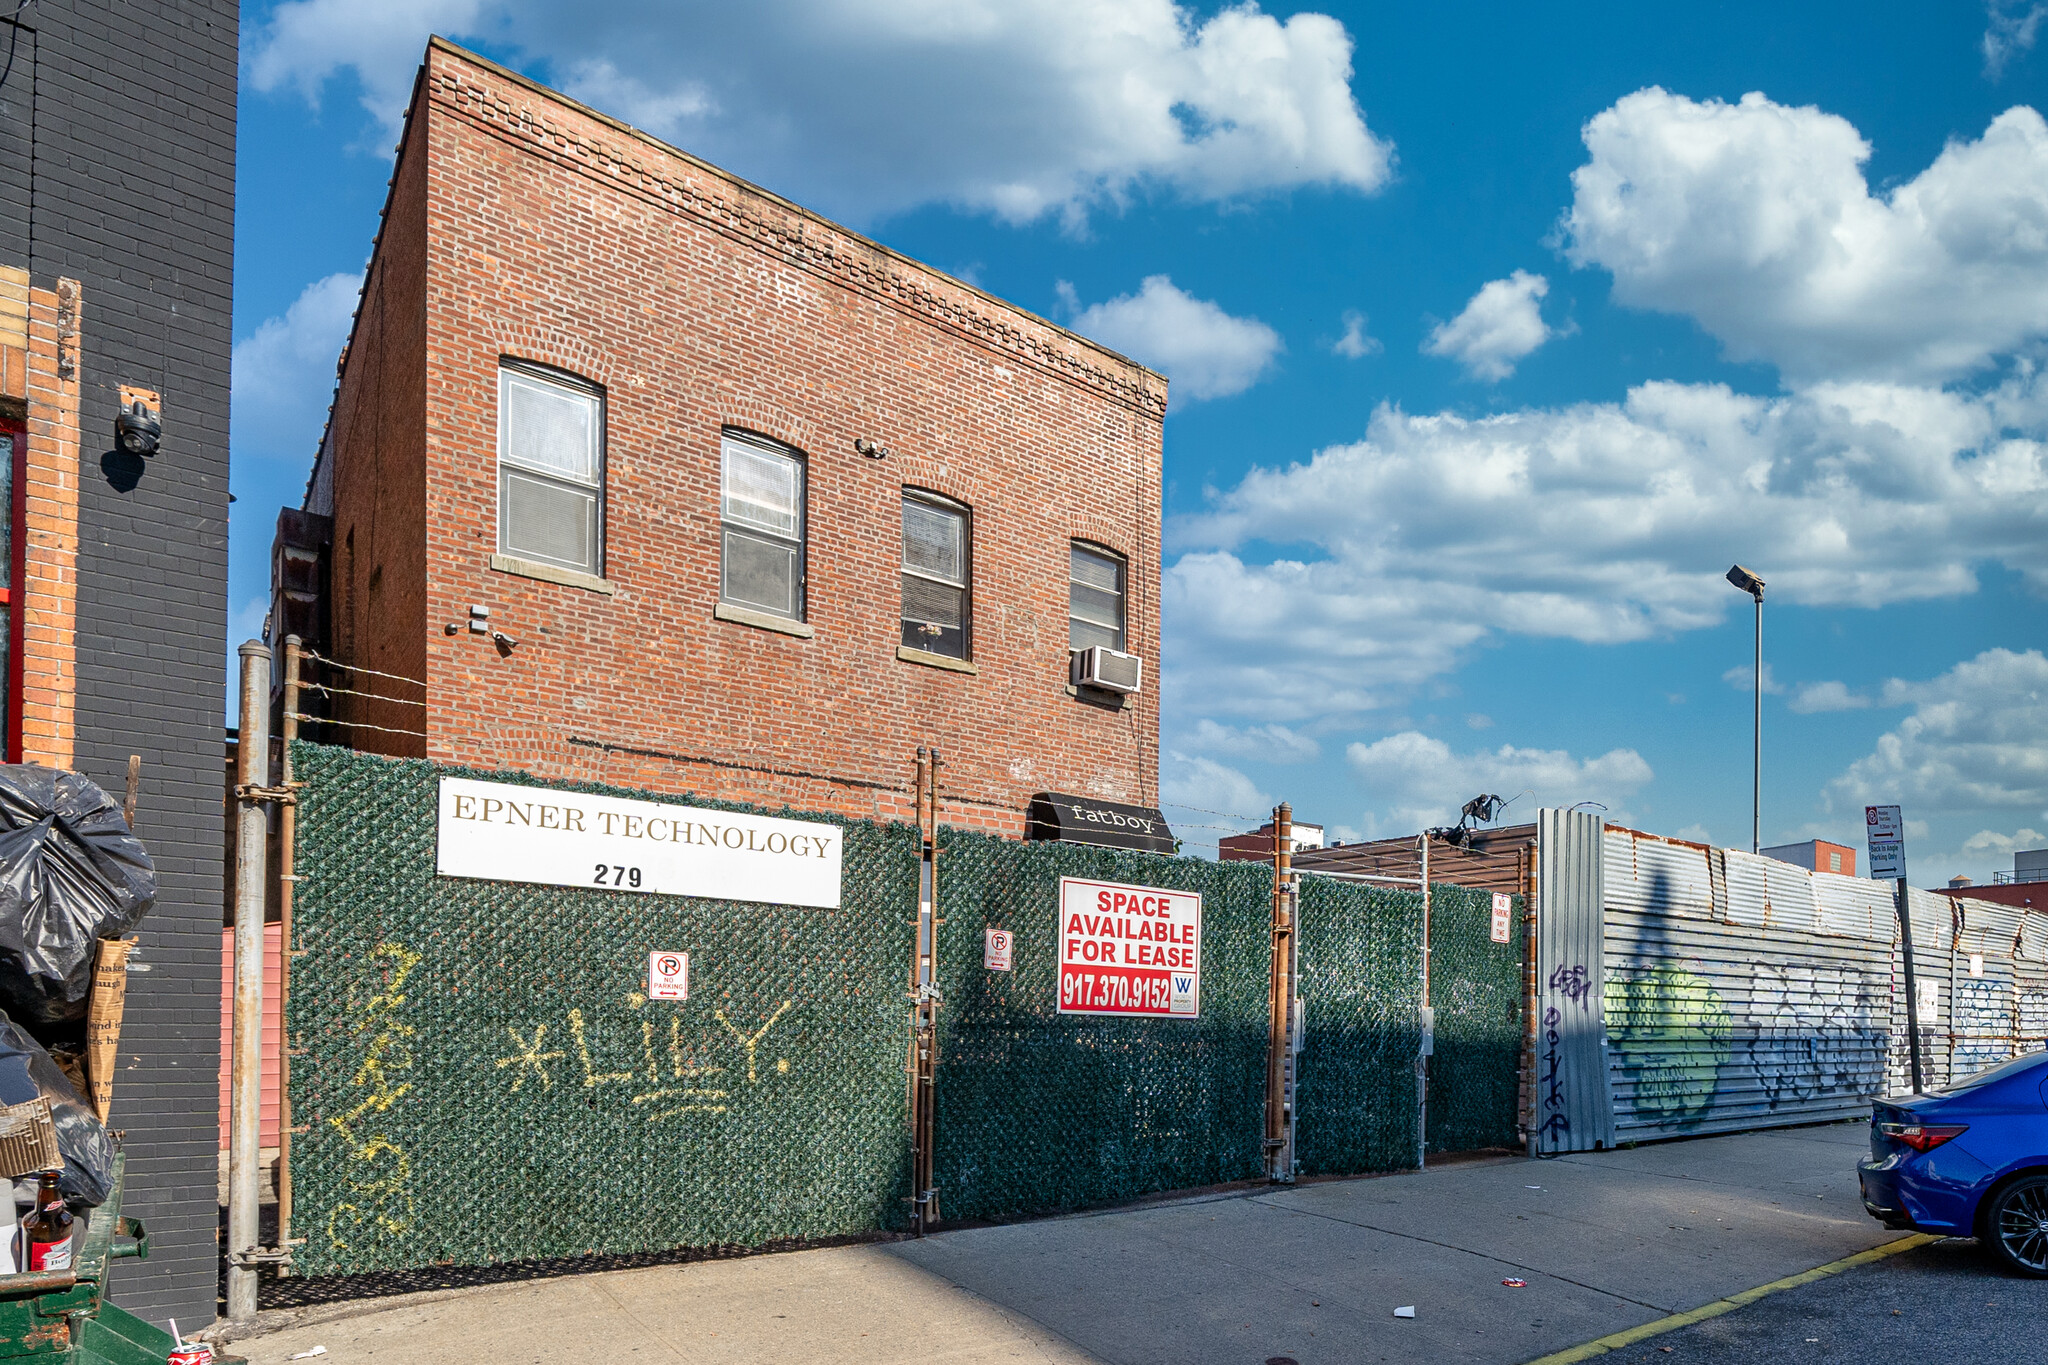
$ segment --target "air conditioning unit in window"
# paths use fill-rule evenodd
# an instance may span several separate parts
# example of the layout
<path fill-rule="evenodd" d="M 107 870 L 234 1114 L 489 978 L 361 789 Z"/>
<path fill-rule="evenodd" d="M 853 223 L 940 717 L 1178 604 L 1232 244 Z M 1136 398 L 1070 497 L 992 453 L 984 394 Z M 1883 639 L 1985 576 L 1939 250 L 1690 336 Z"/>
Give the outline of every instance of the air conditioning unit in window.
<path fill-rule="evenodd" d="M 1097 646 L 1073 652 L 1073 680 L 1076 685 L 1133 695 L 1141 690 L 1143 674 L 1143 658 L 1137 655 Z"/>

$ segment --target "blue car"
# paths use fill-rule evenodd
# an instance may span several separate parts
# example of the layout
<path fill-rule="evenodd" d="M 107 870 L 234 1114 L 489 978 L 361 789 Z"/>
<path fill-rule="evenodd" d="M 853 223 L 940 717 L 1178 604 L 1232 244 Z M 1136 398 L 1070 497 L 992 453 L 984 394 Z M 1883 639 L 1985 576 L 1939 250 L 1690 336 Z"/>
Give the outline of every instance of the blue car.
<path fill-rule="evenodd" d="M 2048 1278 L 2048 1051 L 2026 1055 L 1972 1076 L 1938 1092 L 1889 1098 L 1872 1104 L 1871 1157 L 1858 1163 L 1865 1210 L 1887 1226 L 1949 1236 L 1977 1237 L 2011 1268 L 2030 1276 Z"/>

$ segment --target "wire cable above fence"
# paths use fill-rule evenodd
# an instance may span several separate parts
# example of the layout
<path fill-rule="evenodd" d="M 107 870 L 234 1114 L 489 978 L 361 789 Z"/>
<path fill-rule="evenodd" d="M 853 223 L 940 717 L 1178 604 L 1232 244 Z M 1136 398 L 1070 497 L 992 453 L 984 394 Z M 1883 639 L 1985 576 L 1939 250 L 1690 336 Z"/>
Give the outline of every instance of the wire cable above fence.
<path fill-rule="evenodd" d="M 292 719 L 302 722 L 316 723 L 425 738 L 430 737 L 423 731 L 376 725 L 363 722 L 336 719 L 295 712 L 287 713 Z"/>
<path fill-rule="evenodd" d="M 329 695 L 345 695 L 362 697 L 370 700 L 415 706 L 424 708 L 427 704 L 426 699 L 417 699 L 388 697 L 351 688 L 332 686 L 303 680 L 298 684 L 301 688 Z"/>
<path fill-rule="evenodd" d="M 426 690 L 429 684 L 421 680 L 380 671 L 363 666 L 336 661 L 301 646 L 301 657 L 336 668 L 406 683 Z"/>

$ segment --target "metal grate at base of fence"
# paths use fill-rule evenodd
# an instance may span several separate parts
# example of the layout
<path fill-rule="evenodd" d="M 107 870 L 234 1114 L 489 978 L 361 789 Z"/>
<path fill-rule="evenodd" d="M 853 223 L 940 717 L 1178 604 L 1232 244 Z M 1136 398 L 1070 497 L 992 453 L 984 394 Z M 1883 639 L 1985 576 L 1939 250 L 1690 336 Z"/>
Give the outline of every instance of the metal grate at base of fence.
<path fill-rule="evenodd" d="M 324 1275 L 845 1236 L 904 1225 L 907 1189 L 902 983 L 918 877 L 915 830 L 810 814 L 844 829 L 844 909 L 835 911 L 436 877 L 437 779 L 456 775 L 543 786 L 517 773 L 481 773 L 300 743 L 293 752 L 301 789 L 296 979 L 285 1027 L 301 1055 L 291 1073 L 293 1113 L 306 1129 L 294 1148 L 301 1274 Z M 642 994 L 650 949 L 691 950 L 694 986 L 688 1001 L 651 1003 Z M 645 797 L 585 784 L 573 790 Z"/>

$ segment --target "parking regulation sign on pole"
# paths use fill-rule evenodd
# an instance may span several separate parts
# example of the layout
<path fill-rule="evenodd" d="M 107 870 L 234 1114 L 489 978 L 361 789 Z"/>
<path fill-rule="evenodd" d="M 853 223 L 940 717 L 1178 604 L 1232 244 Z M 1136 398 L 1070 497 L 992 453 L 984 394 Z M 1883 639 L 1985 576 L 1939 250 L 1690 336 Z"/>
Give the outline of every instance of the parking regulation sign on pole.
<path fill-rule="evenodd" d="M 1509 893 L 1493 892 L 1491 899 L 1490 939 L 1493 943 L 1505 944 L 1510 943 L 1512 903 Z"/>
<path fill-rule="evenodd" d="M 1876 879 L 1896 879 L 1904 876 L 1903 830 L 1900 805 L 1873 806 L 1866 806 L 1866 814 L 1870 878 Z"/>
<path fill-rule="evenodd" d="M 1199 1015 L 1200 953 L 1202 897 L 1197 893 L 1062 877 L 1060 885 L 1058 1012 L 1191 1018 Z"/>
<path fill-rule="evenodd" d="M 650 1000 L 685 1000 L 688 994 L 689 958 L 687 953 L 656 950 L 650 953 L 648 977 L 648 996 Z"/>

